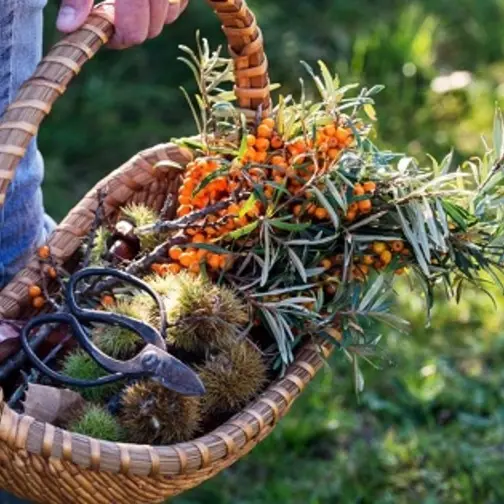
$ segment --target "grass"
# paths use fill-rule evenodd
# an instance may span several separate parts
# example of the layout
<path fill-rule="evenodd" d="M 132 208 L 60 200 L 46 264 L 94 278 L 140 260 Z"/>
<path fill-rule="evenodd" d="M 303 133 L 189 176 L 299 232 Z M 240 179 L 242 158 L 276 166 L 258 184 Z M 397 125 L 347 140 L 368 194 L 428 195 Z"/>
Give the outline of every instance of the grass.
<path fill-rule="evenodd" d="M 494 503 L 504 501 L 504 489 L 500 483 L 504 474 L 504 409 L 502 402 L 504 391 L 504 340 L 501 329 L 504 325 L 504 312 L 493 308 L 486 295 L 478 292 L 470 292 L 459 306 L 439 300 L 430 328 L 426 328 L 421 301 L 406 296 L 405 287 L 400 287 L 400 310 L 413 324 L 412 333 L 406 336 L 389 331 L 383 344 L 388 354 L 381 359 L 382 370 L 365 369 L 366 389 L 358 401 L 354 393 L 350 371 L 339 353 L 333 357 L 335 372 L 322 371 L 269 438 L 235 466 L 200 487 L 172 500 L 172 504 L 326 504 L 338 502 L 383 504 L 388 503 Z M 497 296 L 497 305 L 502 306 L 504 297 Z"/>

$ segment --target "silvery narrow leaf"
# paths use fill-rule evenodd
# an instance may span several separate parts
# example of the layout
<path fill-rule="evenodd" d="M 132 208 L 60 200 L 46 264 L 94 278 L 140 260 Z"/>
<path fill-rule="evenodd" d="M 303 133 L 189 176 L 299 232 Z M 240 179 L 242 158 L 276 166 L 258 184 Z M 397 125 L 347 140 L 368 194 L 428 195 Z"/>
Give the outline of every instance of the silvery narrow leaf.
<path fill-rule="evenodd" d="M 271 258 L 270 241 L 270 236 L 269 227 L 266 223 L 263 227 L 264 239 L 264 264 L 262 269 L 261 280 L 260 284 L 262 288 L 267 282 L 269 276 L 270 262 Z"/>
<path fill-rule="evenodd" d="M 500 109 L 496 109 L 494 118 L 493 133 L 494 150 L 496 158 L 499 159 L 504 155 L 504 121 L 502 113 Z"/>
<path fill-rule="evenodd" d="M 412 221 L 415 235 L 426 259 L 429 264 L 431 260 L 429 242 L 428 237 L 426 231 L 426 225 L 422 208 L 418 202 L 414 202 L 410 204 L 412 217 Z"/>
<path fill-rule="evenodd" d="M 405 174 L 410 165 L 414 162 L 413 158 L 409 157 L 403 157 L 398 163 L 397 167 L 399 171 L 403 174 Z"/>
<path fill-rule="evenodd" d="M 302 262 L 299 258 L 294 251 L 294 250 L 289 247 L 287 247 L 287 249 L 289 256 L 291 262 L 294 267 L 304 282 L 307 282 L 307 275 L 306 271 Z"/>
<path fill-rule="evenodd" d="M 391 235 L 387 236 L 383 235 L 363 235 L 354 234 L 352 237 L 354 242 L 366 243 L 376 241 L 395 241 L 402 240 L 402 237 L 399 235 Z"/>
<path fill-rule="evenodd" d="M 443 229 L 443 237 L 446 238 L 450 235 L 448 224 L 447 217 L 441 201 L 438 197 L 435 201 L 436 205 L 436 211 L 442 227 Z"/>
<path fill-rule="evenodd" d="M 302 246 L 307 245 L 309 246 L 322 245 L 334 242 L 338 238 L 339 234 L 336 234 L 325 238 L 310 240 L 292 240 L 285 242 L 286 245 L 291 246 Z"/>
<path fill-rule="evenodd" d="M 377 296 L 379 295 L 385 284 L 385 275 L 379 275 L 368 290 L 359 305 L 359 311 L 364 312 Z"/>
<path fill-rule="evenodd" d="M 255 293 L 250 296 L 254 298 L 258 298 L 268 296 L 274 296 L 297 291 L 301 291 L 308 290 L 314 287 L 317 284 L 307 284 L 305 285 L 301 285 L 289 287 L 288 288 L 278 289 L 262 293 Z"/>
<path fill-rule="evenodd" d="M 363 392 L 365 383 L 364 378 L 359 366 L 357 357 L 355 354 L 353 357 L 354 371 L 355 385 L 356 393 L 358 394 L 362 392 Z"/>
<path fill-rule="evenodd" d="M 375 221 L 388 214 L 388 211 L 382 211 L 375 214 L 371 215 L 360 221 L 354 224 L 348 228 L 348 231 L 352 231 L 359 228 L 360 227 L 367 225 Z"/>
<path fill-rule="evenodd" d="M 345 214 L 347 213 L 348 207 L 345 195 L 340 193 L 337 188 L 332 181 L 328 178 L 326 178 L 325 183 L 331 195 L 335 200 Z"/>
<path fill-rule="evenodd" d="M 443 252 L 446 248 L 445 240 L 439 231 L 436 220 L 435 220 L 433 211 L 430 205 L 430 202 L 425 198 L 423 198 L 423 209 L 424 217 L 430 232 L 430 236 L 432 240 Z"/>
<path fill-rule="evenodd" d="M 430 271 L 428 265 L 422 252 L 417 242 L 414 234 L 404 216 L 399 206 L 396 205 L 396 207 L 401 223 L 403 231 L 408 241 L 413 248 L 418 262 L 421 268 L 427 277 L 431 276 L 430 275 Z"/>

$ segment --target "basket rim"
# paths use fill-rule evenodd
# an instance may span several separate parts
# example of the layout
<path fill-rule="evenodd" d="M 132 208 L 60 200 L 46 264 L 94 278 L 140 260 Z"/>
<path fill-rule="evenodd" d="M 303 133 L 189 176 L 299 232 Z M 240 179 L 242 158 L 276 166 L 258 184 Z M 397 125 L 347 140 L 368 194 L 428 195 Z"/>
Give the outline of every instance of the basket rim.
<path fill-rule="evenodd" d="M 321 368 L 334 347 L 326 341 L 318 340 L 306 344 L 300 348 L 294 361 L 283 376 L 272 382 L 263 393 L 246 407 L 211 432 L 190 441 L 160 446 L 110 442 L 71 432 L 37 420 L 27 415 L 14 412 L 3 400 L 3 391 L 0 387 L 1 412 L 0 425 L 0 440 L 13 448 L 53 461 L 57 459 L 82 468 L 141 477 L 169 477 L 192 474 L 225 462 L 229 465 L 246 453 L 269 434 Z"/>

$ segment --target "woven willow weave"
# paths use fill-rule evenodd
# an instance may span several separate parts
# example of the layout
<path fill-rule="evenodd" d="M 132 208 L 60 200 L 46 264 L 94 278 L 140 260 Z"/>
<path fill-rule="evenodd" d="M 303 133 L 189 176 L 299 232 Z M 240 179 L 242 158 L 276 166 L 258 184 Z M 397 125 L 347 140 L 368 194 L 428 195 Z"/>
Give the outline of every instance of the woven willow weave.
<path fill-rule="evenodd" d="M 0 486 L 21 497 L 46 504 L 92 503 L 137 504 L 159 502 L 198 485 L 238 460 L 268 435 L 322 365 L 321 351 L 326 356 L 331 350 L 326 346 L 307 345 L 298 352 L 295 362 L 284 377 L 273 384 L 252 404 L 211 433 L 191 442 L 159 447 L 111 443 L 71 433 L 17 414 L 1 401 L 0 434 Z M 82 29 L 59 42 L 39 65 L 34 75 L 21 89 L 14 103 L 9 106 L 0 122 L 0 207 L 4 201 L 6 190 L 26 147 L 54 102 L 83 65 L 112 35 L 113 27 L 103 7 L 97 6 Z M 76 206 L 51 236 L 48 243 L 53 257 L 58 264 L 66 264 L 74 255 L 89 232 L 97 209 L 99 192 L 106 190 L 104 205 L 105 216 L 113 219 L 119 208 L 130 202 L 142 202 L 160 210 L 168 193 L 176 194 L 180 183 L 180 172 L 154 167 L 161 160 L 172 160 L 184 166 L 192 159 L 191 151 L 164 143 L 141 152 L 96 185 Z M 251 120 L 259 111 L 265 116 L 271 112 L 267 66 L 261 33 L 252 14 L 243 0 L 207 0 L 221 20 L 235 66 L 236 85 L 235 90 L 239 106 Z M 37 258 L 33 259 L 0 294 L 0 316 L 6 318 L 29 317 L 31 313 L 27 286 L 41 282 L 41 273 Z"/>

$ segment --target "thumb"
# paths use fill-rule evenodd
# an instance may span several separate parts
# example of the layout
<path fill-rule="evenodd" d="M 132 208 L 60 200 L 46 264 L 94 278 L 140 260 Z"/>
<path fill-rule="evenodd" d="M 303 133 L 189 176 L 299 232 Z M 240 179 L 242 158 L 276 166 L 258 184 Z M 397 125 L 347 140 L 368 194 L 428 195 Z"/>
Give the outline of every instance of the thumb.
<path fill-rule="evenodd" d="M 63 0 L 58 15 L 56 25 L 58 30 L 65 33 L 72 32 L 79 28 L 86 20 L 93 6 L 93 0 Z"/>

